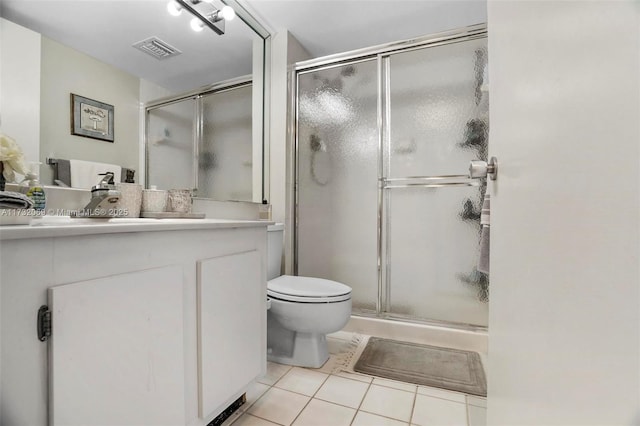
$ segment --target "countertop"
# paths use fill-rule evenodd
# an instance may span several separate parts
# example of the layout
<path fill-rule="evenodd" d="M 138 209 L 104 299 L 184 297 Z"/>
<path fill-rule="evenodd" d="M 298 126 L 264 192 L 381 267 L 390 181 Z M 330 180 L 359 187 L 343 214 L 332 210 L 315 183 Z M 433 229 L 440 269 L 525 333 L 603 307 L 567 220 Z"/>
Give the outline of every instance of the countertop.
<path fill-rule="evenodd" d="M 34 238 L 67 237 L 74 236 L 119 233 L 165 231 L 175 231 L 205 229 L 244 228 L 251 227 L 265 227 L 275 222 L 262 220 L 189 219 L 160 219 L 138 218 L 88 219 L 71 219 L 67 217 L 49 217 L 45 216 L 39 219 L 33 219 L 30 225 L 16 225 L 0 226 L 0 241 L 7 240 Z"/>

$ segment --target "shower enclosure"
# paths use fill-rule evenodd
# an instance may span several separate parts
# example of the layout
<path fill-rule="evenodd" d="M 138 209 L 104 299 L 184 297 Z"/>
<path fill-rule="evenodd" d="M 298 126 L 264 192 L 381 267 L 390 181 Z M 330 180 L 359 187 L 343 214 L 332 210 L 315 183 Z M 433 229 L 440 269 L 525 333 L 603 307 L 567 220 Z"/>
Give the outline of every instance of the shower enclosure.
<path fill-rule="evenodd" d="M 218 84 L 210 88 L 153 102 L 146 106 L 146 183 L 162 189 L 179 188 L 190 188 L 199 197 L 225 200 L 252 201 L 254 190 L 254 142 L 252 136 L 252 81 L 248 77 Z"/>
<path fill-rule="evenodd" d="M 426 322 L 464 328 L 486 327 L 488 322 L 488 276 L 476 270 L 479 251 L 480 211 L 486 187 L 485 182 L 467 178 L 466 171 L 471 160 L 488 158 L 488 99 L 486 26 L 478 25 L 458 31 L 298 64 L 295 73 L 295 159 L 296 165 L 294 259 L 294 273 L 336 280 L 352 287 L 354 314 Z"/>

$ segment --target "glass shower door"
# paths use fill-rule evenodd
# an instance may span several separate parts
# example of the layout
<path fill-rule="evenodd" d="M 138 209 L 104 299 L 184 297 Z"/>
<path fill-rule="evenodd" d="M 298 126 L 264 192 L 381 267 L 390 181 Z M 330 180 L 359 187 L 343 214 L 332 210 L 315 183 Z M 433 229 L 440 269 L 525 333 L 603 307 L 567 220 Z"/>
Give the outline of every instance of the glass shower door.
<path fill-rule="evenodd" d="M 196 188 L 194 160 L 197 154 L 194 149 L 196 129 L 196 98 L 188 99 L 147 110 L 147 145 L 147 185 L 155 185 L 160 189 L 183 188 Z"/>
<path fill-rule="evenodd" d="M 383 118 L 383 240 L 385 311 L 391 316 L 484 326 L 488 325 L 487 277 L 476 270 L 480 233 L 479 214 L 485 187 L 464 177 L 470 160 L 487 158 L 488 102 L 486 89 L 486 39 L 476 39 L 391 54 L 383 58 L 383 76 L 385 95 Z"/>
<path fill-rule="evenodd" d="M 378 300 L 377 226 L 378 194 L 377 182 L 379 165 L 378 100 L 377 60 L 373 60 L 326 68 L 298 74 L 297 178 L 299 190 L 297 194 L 297 274 L 335 280 L 351 286 L 354 312 L 376 312 Z"/>
<path fill-rule="evenodd" d="M 232 200 L 251 201 L 253 190 L 253 145 L 252 134 L 252 85 L 246 85 L 204 95 L 202 99 L 202 139 L 199 152 L 198 171 L 198 196 L 222 200 Z"/>
<path fill-rule="evenodd" d="M 486 34 L 417 45 L 401 50 L 391 49 L 368 56 L 297 71 L 296 140 L 296 217 L 295 254 L 297 274 L 336 280 L 352 287 L 353 313 L 483 328 L 488 322 L 488 277 L 476 270 L 479 251 L 480 209 L 486 187 L 483 181 L 468 179 L 467 170 L 470 160 L 487 159 L 488 127 L 488 95 Z"/>

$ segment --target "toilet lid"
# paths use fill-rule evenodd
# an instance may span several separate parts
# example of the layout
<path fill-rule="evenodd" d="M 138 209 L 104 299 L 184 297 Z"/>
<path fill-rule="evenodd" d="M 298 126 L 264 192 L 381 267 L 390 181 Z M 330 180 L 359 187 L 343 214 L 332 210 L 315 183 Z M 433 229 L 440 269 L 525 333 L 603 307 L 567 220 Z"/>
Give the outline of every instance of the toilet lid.
<path fill-rule="evenodd" d="M 267 286 L 267 295 L 284 300 L 313 303 L 324 302 L 334 302 L 348 300 L 351 296 L 351 288 L 341 283 L 325 279 L 309 277 L 305 277 L 284 275 L 268 281 Z"/>

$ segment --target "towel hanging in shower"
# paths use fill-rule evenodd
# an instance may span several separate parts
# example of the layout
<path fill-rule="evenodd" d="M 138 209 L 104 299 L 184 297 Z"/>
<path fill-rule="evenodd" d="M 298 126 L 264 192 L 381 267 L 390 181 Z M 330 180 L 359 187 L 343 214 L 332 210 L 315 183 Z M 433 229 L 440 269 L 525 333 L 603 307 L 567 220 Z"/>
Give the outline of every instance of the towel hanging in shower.
<path fill-rule="evenodd" d="M 489 274 L 490 266 L 489 262 L 490 256 L 490 196 L 487 192 L 484 197 L 481 213 L 480 224 L 481 222 L 480 253 L 478 263 L 477 270 L 484 273 Z"/>

